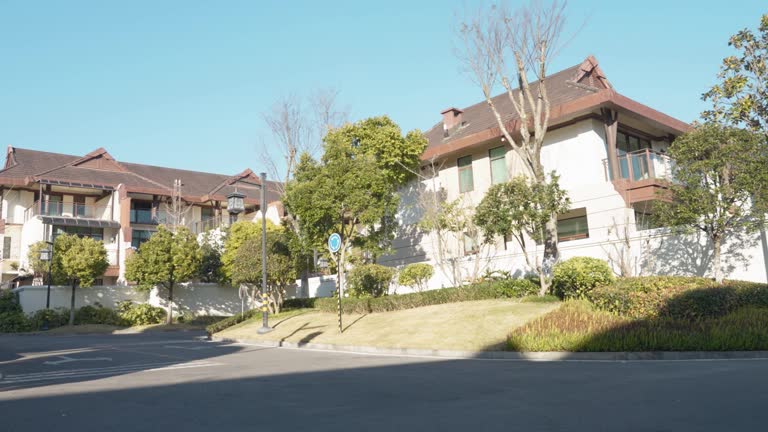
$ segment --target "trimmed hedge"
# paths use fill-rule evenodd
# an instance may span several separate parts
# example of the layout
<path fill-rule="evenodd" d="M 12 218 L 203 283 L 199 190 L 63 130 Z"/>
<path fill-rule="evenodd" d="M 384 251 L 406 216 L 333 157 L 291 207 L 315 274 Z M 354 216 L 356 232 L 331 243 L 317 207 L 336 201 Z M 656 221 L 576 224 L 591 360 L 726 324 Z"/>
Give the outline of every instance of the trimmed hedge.
<path fill-rule="evenodd" d="M 538 287 L 529 280 L 521 279 L 513 279 L 489 282 L 485 282 L 473 285 L 454 288 L 449 288 L 399 295 L 386 296 L 378 298 L 342 298 L 342 312 L 346 314 L 359 314 L 394 311 L 441 304 L 458 302 L 504 298 L 521 297 L 538 291 Z M 317 298 L 314 304 L 319 311 L 335 313 L 338 309 L 337 298 Z"/>
<path fill-rule="evenodd" d="M 216 333 L 240 323 L 256 316 L 261 315 L 262 311 L 258 308 L 248 310 L 241 314 L 237 314 L 227 318 L 225 318 L 217 322 L 207 326 L 206 330 L 209 335 Z"/>
<path fill-rule="evenodd" d="M 298 309 L 313 308 L 315 307 L 315 303 L 318 298 L 296 298 L 292 299 L 288 299 L 284 300 L 282 310 L 284 311 Z"/>
<path fill-rule="evenodd" d="M 768 307 L 768 285 L 741 281 L 725 281 L 722 286 L 712 280 L 704 278 L 655 276 L 647 277 L 624 278 L 610 285 L 593 289 L 587 296 L 588 300 L 600 309 L 619 315 L 633 318 L 654 317 L 663 317 L 692 320 L 694 319 L 720 317 L 743 307 Z"/>

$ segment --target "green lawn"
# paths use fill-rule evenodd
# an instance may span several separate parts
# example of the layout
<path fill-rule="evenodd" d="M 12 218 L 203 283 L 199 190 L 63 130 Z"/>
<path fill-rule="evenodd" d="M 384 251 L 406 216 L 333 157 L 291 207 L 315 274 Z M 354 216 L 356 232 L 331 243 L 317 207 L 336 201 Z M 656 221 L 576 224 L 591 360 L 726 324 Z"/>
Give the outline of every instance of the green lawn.
<path fill-rule="evenodd" d="M 215 336 L 256 341 L 280 341 L 396 348 L 465 350 L 494 350 L 503 349 L 510 330 L 519 326 L 558 307 L 560 303 L 539 303 L 500 299 L 445 304 L 391 312 L 347 315 L 343 316 L 344 333 L 339 335 L 337 315 L 308 309 L 287 312 L 271 319 L 270 323 L 275 330 L 265 335 L 259 335 L 256 331 L 261 325 L 261 317 L 256 317 L 220 332 Z"/>

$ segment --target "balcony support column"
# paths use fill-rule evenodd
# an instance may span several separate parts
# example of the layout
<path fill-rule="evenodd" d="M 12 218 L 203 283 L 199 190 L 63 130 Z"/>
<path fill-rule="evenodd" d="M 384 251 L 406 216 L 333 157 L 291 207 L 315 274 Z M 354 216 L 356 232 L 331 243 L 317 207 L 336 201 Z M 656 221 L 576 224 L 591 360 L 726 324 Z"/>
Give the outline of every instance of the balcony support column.
<path fill-rule="evenodd" d="M 618 112 L 607 108 L 601 108 L 604 125 L 608 160 L 609 178 L 611 181 L 619 177 L 619 167 L 617 153 L 617 140 L 618 118 Z"/>

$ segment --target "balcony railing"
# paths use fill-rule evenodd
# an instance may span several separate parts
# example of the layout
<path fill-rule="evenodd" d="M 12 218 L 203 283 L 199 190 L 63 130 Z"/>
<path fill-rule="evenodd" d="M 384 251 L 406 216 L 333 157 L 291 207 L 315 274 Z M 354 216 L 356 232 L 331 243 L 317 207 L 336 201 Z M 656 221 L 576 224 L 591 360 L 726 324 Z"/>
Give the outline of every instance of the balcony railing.
<path fill-rule="evenodd" d="M 671 180 L 673 177 L 674 163 L 670 157 L 665 154 L 649 149 L 645 149 L 618 156 L 618 174 L 613 178 L 633 181 L 638 181 L 650 179 L 662 179 Z M 607 159 L 603 159 L 603 163 L 606 179 L 612 178 L 610 174 L 611 169 Z"/>
<path fill-rule="evenodd" d="M 130 222 L 133 224 L 149 224 L 153 225 L 166 223 L 168 218 L 166 213 L 161 211 L 155 212 L 153 215 L 153 211 L 148 209 L 130 209 Z"/>
<path fill-rule="evenodd" d="M 201 221 L 197 221 L 192 224 L 191 229 L 194 234 L 199 234 L 219 227 L 223 226 L 228 219 L 216 216 L 214 216 Z"/>
<path fill-rule="evenodd" d="M 111 220 L 111 208 L 108 206 L 96 206 L 70 202 L 49 201 L 41 203 L 37 200 L 33 205 L 26 209 L 24 219 L 26 221 L 37 215 L 66 217 L 88 219 Z"/>

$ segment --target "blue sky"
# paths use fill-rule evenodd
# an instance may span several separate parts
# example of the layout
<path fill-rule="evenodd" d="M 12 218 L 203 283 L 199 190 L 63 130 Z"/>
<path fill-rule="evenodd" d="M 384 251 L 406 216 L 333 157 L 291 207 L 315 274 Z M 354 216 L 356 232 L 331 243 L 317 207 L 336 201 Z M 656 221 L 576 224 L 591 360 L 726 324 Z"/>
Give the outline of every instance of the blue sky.
<path fill-rule="evenodd" d="M 176 1 L 86 2 L 77 0 L 40 2 L 0 0 L 0 144 L 80 155 L 102 146 L 119 160 L 222 173 L 236 173 L 247 167 L 260 171 L 259 146 L 272 140 L 261 116 L 284 95 L 305 95 L 319 88 L 334 87 L 341 91 L 340 102 L 350 108 L 353 120 L 387 113 L 405 129 L 427 129 L 440 119 L 440 110 L 450 106 L 464 107 L 480 100 L 481 93 L 462 72 L 453 52 L 456 16 L 474 3 L 467 1 L 435 0 L 373 2 L 353 1 Z M 714 81 L 721 58 L 730 53 L 726 39 L 741 28 L 756 27 L 761 14 L 768 12 L 765 0 L 711 1 L 649 1 L 571 0 L 569 7 L 571 24 L 585 24 L 553 64 L 551 72 L 579 63 L 593 53 L 613 85 L 623 94 L 687 122 L 695 119 L 704 106 L 699 97 Z"/>

